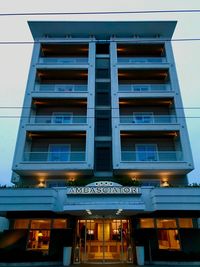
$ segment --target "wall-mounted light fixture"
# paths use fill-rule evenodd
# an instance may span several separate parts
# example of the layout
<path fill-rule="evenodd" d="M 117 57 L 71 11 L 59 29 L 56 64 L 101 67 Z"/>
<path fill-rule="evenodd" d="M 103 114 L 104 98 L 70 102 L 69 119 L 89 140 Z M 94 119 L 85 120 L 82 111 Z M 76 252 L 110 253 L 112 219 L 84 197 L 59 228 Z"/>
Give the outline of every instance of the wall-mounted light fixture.
<path fill-rule="evenodd" d="M 167 179 L 163 179 L 165 180 L 162 180 L 162 182 L 161 186 L 164 187 L 168 187 L 169 185 L 169 183 Z"/>

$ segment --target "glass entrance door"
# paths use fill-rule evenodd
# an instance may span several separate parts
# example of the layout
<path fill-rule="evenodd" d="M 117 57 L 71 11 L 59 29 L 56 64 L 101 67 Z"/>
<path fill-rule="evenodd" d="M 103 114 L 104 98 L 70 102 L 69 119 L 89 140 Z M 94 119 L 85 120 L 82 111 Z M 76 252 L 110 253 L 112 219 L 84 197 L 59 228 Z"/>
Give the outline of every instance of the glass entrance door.
<path fill-rule="evenodd" d="M 79 220 L 77 230 L 77 239 L 79 244 L 80 250 L 80 256 L 81 262 L 100 262 L 104 263 L 109 262 L 127 262 L 127 252 L 130 247 L 130 238 L 129 221 L 121 219 L 120 220 L 112 219 L 114 220 L 102 219 L 98 219 L 96 220 Z"/>

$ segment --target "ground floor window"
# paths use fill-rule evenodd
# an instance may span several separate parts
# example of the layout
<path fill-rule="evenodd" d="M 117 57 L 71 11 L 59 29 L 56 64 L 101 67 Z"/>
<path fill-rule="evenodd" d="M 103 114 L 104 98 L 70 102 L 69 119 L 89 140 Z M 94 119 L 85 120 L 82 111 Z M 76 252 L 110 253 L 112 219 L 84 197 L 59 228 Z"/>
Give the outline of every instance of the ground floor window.
<path fill-rule="evenodd" d="M 50 231 L 48 230 L 30 230 L 29 233 L 28 241 L 27 245 L 27 249 L 30 250 L 38 249 L 40 250 L 44 250 L 48 251 L 49 247 L 50 235 Z"/>
<path fill-rule="evenodd" d="M 193 228 L 193 219 L 191 218 L 140 218 L 140 228 L 157 228 L 158 244 L 159 249 L 174 250 L 180 250 L 181 248 L 181 243 L 179 237 L 179 229 L 182 228 Z"/>
<path fill-rule="evenodd" d="M 18 219 L 14 220 L 14 223 L 13 228 L 16 229 L 28 229 L 29 231 L 27 243 L 27 247 L 26 245 L 27 250 L 39 250 L 43 252 L 43 254 L 48 254 L 50 241 L 51 229 L 66 229 L 67 227 L 67 219 L 58 218 L 56 219 Z"/>
<path fill-rule="evenodd" d="M 158 241 L 159 249 L 181 250 L 180 249 L 180 244 L 178 230 L 172 229 L 174 230 L 165 230 L 161 229 L 163 230 L 158 230 Z"/>

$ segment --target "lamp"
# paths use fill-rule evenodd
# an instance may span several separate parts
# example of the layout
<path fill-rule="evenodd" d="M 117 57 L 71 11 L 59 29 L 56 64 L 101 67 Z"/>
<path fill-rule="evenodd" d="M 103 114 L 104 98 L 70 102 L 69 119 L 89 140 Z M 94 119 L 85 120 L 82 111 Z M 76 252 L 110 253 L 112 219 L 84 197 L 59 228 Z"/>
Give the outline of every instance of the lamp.
<path fill-rule="evenodd" d="M 40 231 L 39 230 L 38 237 L 42 237 L 43 235 L 44 234 Z"/>
<path fill-rule="evenodd" d="M 38 187 L 42 188 L 45 187 L 45 183 L 44 180 L 40 180 L 39 185 L 38 183 Z"/>
<path fill-rule="evenodd" d="M 168 180 L 163 180 L 162 183 L 163 188 L 164 187 L 168 187 L 169 185 L 169 184 Z"/>

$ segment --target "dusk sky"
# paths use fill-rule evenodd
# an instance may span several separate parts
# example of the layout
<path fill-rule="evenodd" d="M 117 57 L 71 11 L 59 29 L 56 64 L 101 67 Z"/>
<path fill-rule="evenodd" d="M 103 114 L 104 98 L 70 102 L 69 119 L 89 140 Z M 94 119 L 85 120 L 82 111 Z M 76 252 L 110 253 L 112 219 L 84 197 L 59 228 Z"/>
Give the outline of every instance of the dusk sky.
<path fill-rule="evenodd" d="M 33 41 L 27 22 L 31 20 L 49 21 L 86 20 L 128 21 L 155 20 L 177 20 L 177 25 L 172 39 L 199 39 L 199 40 L 181 40 L 172 42 L 182 97 L 194 161 L 195 166 L 195 170 L 189 174 L 189 179 L 190 183 L 196 182 L 200 184 L 200 86 L 199 79 L 200 75 L 200 12 L 195 12 L 185 13 L 181 12 L 165 13 L 153 13 L 100 15 L 52 15 L 44 16 L 35 15 L 13 16 L 7 14 L 19 13 L 64 12 L 88 12 L 113 11 L 178 10 L 200 10 L 200 0 L 170 0 L 166 1 L 154 0 L 132 0 L 114 1 L 104 0 L 98 1 L 87 0 L 83 1 L 79 0 L 67 1 L 59 0 L 55 1 L 49 0 L 36 0 L 32 1 L 18 0 L 13 1 L 9 0 L 0 0 L 0 124 L 0 184 L 10 184 L 12 163 L 19 123 L 19 119 L 25 91 L 32 51 L 32 44 L 4 44 L 1 42 L 28 41 Z"/>

